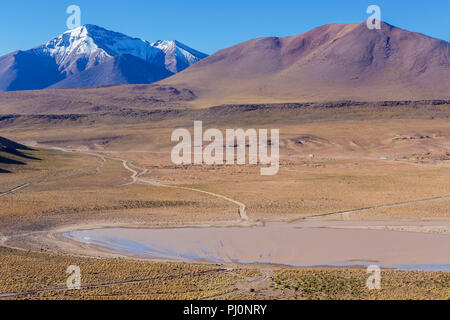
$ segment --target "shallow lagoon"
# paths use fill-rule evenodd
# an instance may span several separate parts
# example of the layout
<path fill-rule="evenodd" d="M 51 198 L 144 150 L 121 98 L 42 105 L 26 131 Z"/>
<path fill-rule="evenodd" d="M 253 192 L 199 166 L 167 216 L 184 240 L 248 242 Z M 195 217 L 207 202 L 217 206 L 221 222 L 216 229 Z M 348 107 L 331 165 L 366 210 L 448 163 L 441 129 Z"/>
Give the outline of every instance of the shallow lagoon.
<path fill-rule="evenodd" d="M 148 229 L 126 228 L 109 228 L 73 231 L 60 234 L 60 236 L 79 242 L 84 246 L 99 248 L 104 251 L 142 258 L 192 261 L 204 261 L 226 263 L 236 262 L 243 263 L 269 263 L 296 266 L 306 266 L 325 265 L 336 266 L 359 265 L 376 265 L 408 270 L 450 270 L 450 235 L 380 230 L 326 228 L 320 227 L 302 227 L 297 224 L 274 222 L 264 226 L 246 227 L 219 227 Z"/>

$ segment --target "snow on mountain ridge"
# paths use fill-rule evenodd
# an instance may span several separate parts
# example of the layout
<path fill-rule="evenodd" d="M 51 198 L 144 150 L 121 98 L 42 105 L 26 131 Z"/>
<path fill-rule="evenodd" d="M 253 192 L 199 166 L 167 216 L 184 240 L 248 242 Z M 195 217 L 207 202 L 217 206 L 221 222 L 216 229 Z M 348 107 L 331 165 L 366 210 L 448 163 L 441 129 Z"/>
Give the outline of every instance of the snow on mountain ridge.
<path fill-rule="evenodd" d="M 151 63 L 156 63 L 159 61 L 165 61 L 166 68 L 172 72 L 178 72 L 207 56 L 207 55 L 197 51 L 175 40 L 169 41 L 159 41 L 152 43 L 148 41 L 137 38 L 130 37 L 121 33 L 112 31 L 93 25 L 88 24 L 65 32 L 57 37 L 34 49 L 39 53 L 49 55 L 55 59 L 56 63 L 60 66 L 60 70 L 70 74 L 78 71 L 82 71 L 96 65 L 102 63 L 111 57 L 123 54 L 130 54 Z"/>
<path fill-rule="evenodd" d="M 86 25 L 67 31 L 45 43 L 30 50 L 13 52 L 0 58 L 0 91 L 6 91 L 29 90 L 51 88 L 77 88 L 121 84 L 152 83 L 169 77 L 207 56 L 176 41 L 160 41 L 153 43 L 112 31 L 93 25 Z"/>
<path fill-rule="evenodd" d="M 180 71 L 206 57 L 209 56 L 205 54 L 188 47 L 176 40 L 159 40 L 151 44 L 151 45 L 161 50 L 165 53 L 165 63 L 168 70 L 175 73 Z"/>

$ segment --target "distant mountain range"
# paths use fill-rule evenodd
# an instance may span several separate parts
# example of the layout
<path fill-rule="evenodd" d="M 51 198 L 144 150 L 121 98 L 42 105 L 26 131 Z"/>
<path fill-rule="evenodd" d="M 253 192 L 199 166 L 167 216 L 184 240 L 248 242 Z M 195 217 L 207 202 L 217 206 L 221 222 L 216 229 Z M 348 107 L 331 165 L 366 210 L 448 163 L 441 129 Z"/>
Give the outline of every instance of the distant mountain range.
<path fill-rule="evenodd" d="M 0 91 L 10 91 L 52 88 L 78 88 L 122 84 L 151 83 L 168 77 L 182 70 L 208 56 L 177 41 L 159 41 L 152 43 L 138 38 L 134 38 L 93 25 L 86 25 L 66 32 L 42 45 L 27 51 L 17 51 L 4 56 L 0 57 Z"/>
<path fill-rule="evenodd" d="M 450 46 L 448 42 L 405 30 L 382 22 L 380 30 L 369 30 L 365 22 L 350 24 L 334 24 L 324 25 L 302 34 L 288 37 L 267 37 L 250 40 L 215 53 L 184 71 L 158 83 L 179 88 L 187 88 L 197 95 L 197 105 L 214 105 L 226 103 L 290 102 L 313 101 L 358 100 L 360 101 L 448 99 L 450 95 Z"/>
<path fill-rule="evenodd" d="M 429 100 L 450 99 L 450 46 L 448 42 L 399 28 L 382 21 L 380 30 L 371 30 L 363 23 L 324 25 L 299 35 L 287 37 L 267 37 L 250 40 L 219 51 L 208 57 L 176 41 L 160 41 L 152 43 L 90 25 L 69 31 L 41 46 L 28 51 L 19 51 L 0 58 L 0 91 L 50 88 L 76 88 L 102 86 L 114 84 L 145 84 L 138 86 L 116 86 L 108 88 L 83 90 L 83 95 L 72 91 L 46 90 L 40 93 L 0 93 L 0 103 L 9 110 L 28 110 L 31 96 L 35 110 L 39 106 L 47 112 L 52 108 L 48 101 L 58 101 L 57 110 L 71 110 L 78 105 L 89 106 L 99 104 L 112 103 L 113 97 L 127 95 L 127 105 L 137 106 L 138 101 L 156 101 L 161 104 L 179 101 L 186 105 L 204 107 L 222 104 L 233 104 L 285 102 L 320 102 L 345 100 L 370 101 Z M 87 94 L 93 100 L 86 105 Z"/>

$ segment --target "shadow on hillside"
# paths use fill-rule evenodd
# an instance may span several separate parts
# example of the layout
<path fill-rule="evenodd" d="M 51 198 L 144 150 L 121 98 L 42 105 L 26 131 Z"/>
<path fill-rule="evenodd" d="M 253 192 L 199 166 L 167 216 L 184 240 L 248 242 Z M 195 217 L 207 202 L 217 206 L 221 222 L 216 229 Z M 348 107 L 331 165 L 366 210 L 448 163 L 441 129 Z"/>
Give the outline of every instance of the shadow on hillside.
<path fill-rule="evenodd" d="M 0 151 L 6 152 L 6 153 L 17 156 L 23 158 L 31 160 L 42 160 L 36 157 L 30 156 L 16 149 L 8 149 L 10 148 L 2 149 L 0 146 Z"/>
<path fill-rule="evenodd" d="M 26 154 L 22 151 L 32 151 L 36 150 L 26 146 L 0 136 L 0 152 L 4 153 L 24 159 L 33 160 L 41 160 L 41 159 Z M 17 165 L 26 165 L 27 163 L 22 161 L 3 156 L 0 156 L 0 164 Z M 11 171 L 4 169 L 0 168 L 0 173 L 10 173 Z"/>
<path fill-rule="evenodd" d="M 6 164 L 21 165 L 26 165 L 26 163 L 24 162 L 12 159 L 1 156 L 0 157 L 0 163 Z"/>
<path fill-rule="evenodd" d="M 14 149 L 25 150 L 32 151 L 35 150 L 29 147 L 18 143 L 11 140 L 7 139 L 3 137 L 0 137 L 0 145 L 4 146 L 5 148 Z"/>

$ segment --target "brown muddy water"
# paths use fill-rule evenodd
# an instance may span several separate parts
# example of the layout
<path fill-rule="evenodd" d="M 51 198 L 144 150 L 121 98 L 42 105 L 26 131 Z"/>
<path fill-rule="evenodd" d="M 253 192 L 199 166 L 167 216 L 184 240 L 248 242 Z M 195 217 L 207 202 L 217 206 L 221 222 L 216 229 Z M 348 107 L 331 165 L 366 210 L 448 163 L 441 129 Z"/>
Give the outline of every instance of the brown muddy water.
<path fill-rule="evenodd" d="M 370 230 L 363 228 L 343 228 L 304 226 L 294 223 L 271 222 L 263 226 L 245 227 L 216 227 L 149 229 L 125 228 L 105 228 L 67 232 L 57 235 L 81 243 L 84 247 L 99 248 L 104 251 L 139 258 L 181 260 L 191 262 L 206 261 L 224 263 L 268 263 L 295 266 L 309 266 L 326 265 L 330 266 L 375 265 L 399 269 L 422 270 L 450 270 L 450 234 L 442 234 L 381 230 Z"/>

